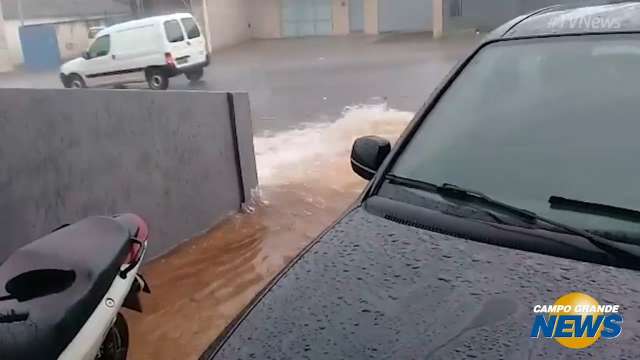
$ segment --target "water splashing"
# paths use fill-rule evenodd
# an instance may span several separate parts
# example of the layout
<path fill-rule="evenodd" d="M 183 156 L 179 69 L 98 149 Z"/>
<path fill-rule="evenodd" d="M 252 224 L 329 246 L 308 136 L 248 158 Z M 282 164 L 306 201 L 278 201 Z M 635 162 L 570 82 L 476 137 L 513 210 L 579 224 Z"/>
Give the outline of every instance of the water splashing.
<path fill-rule="evenodd" d="M 331 123 L 309 124 L 302 128 L 283 132 L 267 137 L 258 137 L 254 139 L 260 185 L 265 186 L 295 184 L 306 184 L 310 185 L 321 184 L 335 188 L 356 184 L 362 185 L 351 172 L 349 168 L 349 154 L 353 142 L 357 137 L 367 135 L 378 135 L 394 140 L 413 117 L 413 113 L 389 109 L 386 103 L 347 107 L 337 121 Z"/>

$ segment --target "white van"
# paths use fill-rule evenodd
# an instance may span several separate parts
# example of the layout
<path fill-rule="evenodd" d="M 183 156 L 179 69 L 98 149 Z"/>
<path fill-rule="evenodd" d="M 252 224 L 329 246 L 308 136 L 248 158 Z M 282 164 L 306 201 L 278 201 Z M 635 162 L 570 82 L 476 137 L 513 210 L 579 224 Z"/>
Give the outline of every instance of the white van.
<path fill-rule="evenodd" d="M 70 61 L 62 65 L 60 77 L 64 86 L 70 88 L 122 85 L 127 83 L 146 82 L 152 90 L 165 90 L 169 84 L 169 78 L 182 74 L 192 81 L 198 81 L 203 75 L 203 69 L 210 64 L 204 36 L 192 15 L 187 13 L 178 13 L 169 15 L 152 17 L 118 24 L 102 30 L 96 34 L 96 38 L 82 57 Z"/>

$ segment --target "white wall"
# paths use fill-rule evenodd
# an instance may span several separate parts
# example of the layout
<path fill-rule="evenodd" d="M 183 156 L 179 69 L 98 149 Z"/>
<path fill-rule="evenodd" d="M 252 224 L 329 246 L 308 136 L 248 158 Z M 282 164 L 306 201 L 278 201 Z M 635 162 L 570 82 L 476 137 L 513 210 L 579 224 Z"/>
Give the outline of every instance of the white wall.
<path fill-rule="evenodd" d="M 8 49 L 4 48 L 0 50 L 0 72 L 5 72 L 10 71 L 13 69 L 13 65 L 10 59 L 9 53 Z"/>
<path fill-rule="evenodd" d="M 250 0 L 250 12 L 251 34 L 253 38 L 264 39 L 281 38 L 281 4 L 280 0 Z"/>
<path fill-rule="evenodd" d="M 207 20 L 209 32 L 208 37 L 213 50 L 220 49 L 243 42 L 251 38 L 250 19 L 250 0 L 206 0 L 206 8 L 208 13 Z"/>
<path fill-rule="evenodd" d="M 437 39 L 442 37 L 444 34 L 444 29 L 445 25 L 444 21 L 445 11 L 444 4 L 445 0 L 433 0 L 433 37 Z"/>
<path fill-rule="evenodd" d="M 55 25 L 60 53 L 63 60 L 74 58 L 80 56 L 83 51 L 87 50 L 92 40 L 88 38 L 89 26 L 97 26 L 95 25 L 90 25 L 84 21 L 77 21 L 79 22 L 64 23 Z"/>
<path fill-rule="evenodd" d="M 5 34 L 8 51 L 10 60 L 13 65 L 17 65 L 22 63 L 23 59 L 21 49 L 21 45 L 19 40 L 19 36 L 18 29 L 20 25 L 19 21 L 13 20 L 6 20 L 5 23 Z"/>
<path fill-rule="evenodd" d="M 5 21 L 3 17 L 2 8 L 1 3 L 0 6 L 0 49 L 6 49 L 7 45 L 5 35 Z"/>
<path fill-rule="evenodd" d="M 349 34 L 350 31 L 349 26 L 349 8 L 346 0 L 332 0 L 332 13 L 333 31 L 333 35 L 342 35 Z"/>
<path fill-rule="evenodd" d="M 13 67 L 9 56 L 8 45 L 6 41 L 5 32 L 5 23 L 2 12 L 2 7 L 0 4 L 0 72 L 10 71 Z"/>
<path fill-rule="evenodd" d="M 379 32 L 378 9 L 378 0 L 364 0 L 364 32 L 368 34 L 376 34 Z"/>

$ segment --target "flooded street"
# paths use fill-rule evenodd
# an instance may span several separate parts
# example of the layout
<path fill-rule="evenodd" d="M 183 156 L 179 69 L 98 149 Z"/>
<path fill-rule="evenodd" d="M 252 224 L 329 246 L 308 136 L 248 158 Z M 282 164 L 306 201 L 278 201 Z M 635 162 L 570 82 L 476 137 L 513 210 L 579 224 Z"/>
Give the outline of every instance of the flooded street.
<path fill-rule="evenodd" d="M 512 1 L 436 0 L 101 0 L 64 1 L 0 0 L 0 200 L 4 238 L 0 253 L 0 360 L 40 359 L 189 360 L 270 359 L 640 359 L 640 275 L 640 193 L 634 192 L 632 159 L 637 149 L 634 90 L 640 56 L 640 1 L 516 0 Z"/>
<path fill-rule="evenodd" d="M 351 172 L 349 161 L 349 153 L 353 140 L 358 136 L 375 134 L 395 139 L 413 117 L 411 113 L 387 109 L 386 105 L 370 105 L 347 108 L 340 119 L 331 123 L 305 125 L 299 129 L 278 133 L 273 136 L 255 138 L 256 156 L 260 180 L 259 199 L 247 213 L 234 215 L 207 233 L 184 244 L 169 254 L 148 264 L 143 270 L 154 293 L 143 298 L 144 314 L 126 312 L 131 328 L 131 359 L 197 359 L 222 330 L 277 273 L 324 229 L 340 216 L 357 197 L 366 183 Z"/>

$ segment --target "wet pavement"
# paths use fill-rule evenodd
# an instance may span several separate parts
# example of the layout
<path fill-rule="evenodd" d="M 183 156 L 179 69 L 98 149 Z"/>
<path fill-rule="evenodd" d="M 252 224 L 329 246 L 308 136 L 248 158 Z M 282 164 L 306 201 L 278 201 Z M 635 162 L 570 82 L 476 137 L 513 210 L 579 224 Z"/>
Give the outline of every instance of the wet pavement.
<path fill-rule="evenodd" d="M 355 192 L 328 190 L 321 193 L 314 189 L 320 201 L 308 196 L 310 189 L 304 186 L 285 189 L 271 188 L 264 189 L 265 196 L 269 198 L 269 203 L 258 206 L 254 213 L 236 215 L 219 225 L 212 231 L 185 244 L 166 256 L 147 265 L 143 271 L 152 289 L 152 294 L 145 296 L 143 301 L 144 313 L 140 314 L 128 311 L 124 313 L 130 325 L 131 340 L 130 359 L 197 359 L 224 328 L 275 275 L 307 244 L 345 209 L 355 196 Z"/>
<path fill-rule="evenodd" d="M 204 80 L 193 86 L 182 76 L 171 79 L 170 89 L 179 90 L 199 89 L 219 91 L 240 90 L 250 92 L 256 134 L 266 134 L 299 127 L 308 122 L 319 123 L 329 122 L 337 119 L 345 106 L 366 103 L 372 98 L 386 99 L 391 107 L 411 111 L 417 110 L 433 89 L 456 61 L 469 51 L 478 38 L 472 35 L 459 36 L 440 41 L 432 40 L 430 32 L 416 34 L 356 35 L 345 36 L 251 41 L 213 54 L 212 64 L 205 72 Z M 0 87 L 20 87 L 61 88 L 57 73 L 41 73 L 35 74 L 12 73 L 0 75 Z M 131 88 L 145 88 L 141 84 Z"/>

